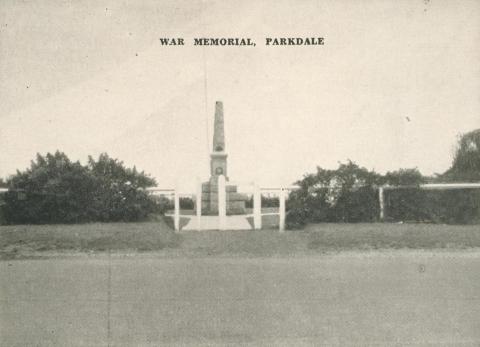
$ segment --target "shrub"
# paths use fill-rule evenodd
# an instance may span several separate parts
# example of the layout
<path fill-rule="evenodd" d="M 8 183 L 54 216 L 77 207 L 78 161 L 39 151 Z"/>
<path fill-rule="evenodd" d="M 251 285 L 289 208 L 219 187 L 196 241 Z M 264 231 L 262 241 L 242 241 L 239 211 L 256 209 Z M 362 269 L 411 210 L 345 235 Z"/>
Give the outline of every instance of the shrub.
<path fill-rule="evenodd" d="M 262 195 L 261 198 L 261 204 L 262 208 L 275 207 L 279 207 L 279 198 L 277 197 L 266 196 Z M 246 202 L 246 208 L 253 208 L 253 196 L 251 196 Z"/>
<path fill-rule="evenodd" d="M 317 167 L 317 173 L 307 175 L 300 181 L 296 182 L 300 189 L 291 193 L 287 202 L 287 210 L 286 223 L 288 228 L 297 228 L 309 222 L 351 222 L 374 221 L 378 215 L 378 200 L 375 188 L 382 178 L 374 172 L 361 167 L 350 161 L 345 164 L 340 164 L 338 170 L 327 170 Z"/>
<path fill-rule="evenodd" d="M 36 161 L 32 161 L 30 168 L 13 176 L 8 179 L 9 190 L 5 196 L 5 218 L 9 224 L 70 223 L 100 221 L 133 221 L 141 219 L 155 210 L 155 205 L 143 188 L 154 185 L 155 181 L 142 172 L 138 173 L 135 168 L 131 169 L 125 168 L 122 162 L 111 158 L 106 154 L 101 154 L 97 162 L 90 157 L 87 166 L 83 166 L 78 162 L 71 162 L 65 154 L 58 151 L 54 154 L 37 155 Z"/>
<path fill-rule="evenodd" d="M 69 223 L 85 221 L 89 221 L 89 204 L 95 191 L 94 178 L 87 169 L 78 162 L 71 162 L 64 153 L 57 152 L 53 154 L 48 153 L 45 157 L 38 154 L 36 162 L 32 161 L 30 168 L 23 172 L 18 172 L 8 180 L 9 190 L 5 196 L 5 218 L 10 223 L 24 223 L 28 224 L 37 223 Z"/>
<path fill-rule="evenodd" d="M 4 194 L 2 193 L 0 193 L 0 225 L 2 225 L 6 223 L 6 220 L 4 214 L 4 205 L 5 207 Z M 8 188 L 8 186 L 6 182 L 1 178 L 0 179 L 0 188 Z"/>
<path fill-rule="evenodd" d="M 5 205 L 4 198 L 3 194 L 0 194 L 0 225 L 6 224 L 5 212 L 4 211 Z"/>
<path fill-rule="evenodd" d="M 337 170 L 328 170 L 317 168 L 317 173 L 305 175 L 303 179 L 296 184 L 301 188 L 291 193 L 287 202 L 287 210 L 286 223 L 288 228 L 298 228 L 309 222 L 372 222 L 378 220 L 379 213 L 378 192 L 378 185 L 389 185 L 397 188 L 384 191 L 386 216 L 387 220 L 400 221 L 411 221 L 464 224 L 480 223 L 480 190 L 463 189 L 430 191 L 420 189 L 420 185 L 428 180 L 416 169 L 402 169 L 388 173 L 382 176 L 358 166 L 351 162 L 339 166 Z"/>
<path fill-rule="evenodd" d="M 192 198 L 190 197 L 180 197 L 179 200 L 180 209 L 189 210 L 193 210 L 195 206 L 195 204 Z"/>
<path fill-rule="evenodd" d="M 480 222 L 480 191 L 476 189 L 434 190 L 403 189 L 401 190 L 386 191 L 386 209 L 388 219 L 404 221 L 406 220 L 428 222 L 452 224 L 474 224 Z"/>
<path fill-rule="evenodd" d="M 389 190 L 385 191 L 387 219 L 405 221 L 405 220 L 454 224 L 470 224 L 480 222 L 480 190 L 474 189 L 421 190 L 416 186 L 427 181 L 417 170 L 398 170 L 385 176 L 387 183 L 391 185 L 407 185 L 411 187 L 395 190 Z M 477 162 L 474 148 L 477 148 L 468 141 L 479 141 L 480 132 L 476 131 L 468 134 L 461 139 L 452 167 L 444 174 L 439 176 L 436 181 L 464 182 L 476 177 L 480 181 L 480 172 L 476 171 Z"/>
<path fill-rule="evenodd" d="M 426 216 L 423 206 L 425 205 L 426 197 L 425 192 L 419 189 L 420 184 L 424 183 L 427 181 L 416 168 L 414 169 L 402 169 L 388 173 L 384 176 L 383 183 L 398 188 L 391 190 L 385 190 L 386 209 L 388 212 L 388 218 L 390 219 L 402 221 L 409 220 L 425 220 Z"/>
<path fill-rule="evenodd" d="M 173 197 L 169 198 L 163 195 L 154 195 L 150 197 L 155 203 L 157 210 L 156 212 L 163 214 L 168 211 L 174 209 L 174 202 Z M 180 209 L 187 210 L 192 210 L 195 208 L 195 204 L 194 200 L 190 197 L 180 197 L 179 200 Z"/>
<path fill-rule="evenodd" d="M 103 153 L 96 162 L 91 156 L 88 161 L 88 168 L 94 178 L 94 182 L 96 189 L 90 208 L 92 215 L 99 221 L 133 221 L 142 219 L 155 210 L 154 202 L 149 197 L 144 188 L 155 185 L 155 181 L 142 172 L 137 172 L 136 168 L 130 169 L 125 167 L 123 162 L 116 160 Z"/>

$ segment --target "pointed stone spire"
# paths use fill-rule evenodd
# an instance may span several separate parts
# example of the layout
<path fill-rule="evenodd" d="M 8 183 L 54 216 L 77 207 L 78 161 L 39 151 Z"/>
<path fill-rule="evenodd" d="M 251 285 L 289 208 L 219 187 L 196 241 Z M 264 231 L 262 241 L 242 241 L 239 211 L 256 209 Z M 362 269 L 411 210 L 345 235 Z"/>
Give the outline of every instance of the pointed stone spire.
<path fill-rule="evenodd" d="M 221 101 L 217 101 L 215 107 L 214 133 L 213 140 L 213 152 L 225 152 L 225 144 L 224 123 L 223 104 Z"/>
<path fill-rule="evenodd" d="M 223 103 L 218 100 L 215 105 L 215 114 L 213 144 L 213 149 L 210 155 L 210 177 L 209 181 L 202 184 L 202 199 L 200 204 L 202 207 L 202 214 L 213 215 L 219 215 L 219 211 L 224 213 L 226 208 L 226 214 L 246 214 L 245 204 L 248 199 L 246 195 L 237 192 L 237 187 L 233 184 L 224 184 L 229 181 L 227 169 L 227 154 L 225 150 L 225 141 Z M 225 192 L 223 192 L 222 185 L 223 184 Z M 222 188 L 222 193 L 218 190 Z"/>

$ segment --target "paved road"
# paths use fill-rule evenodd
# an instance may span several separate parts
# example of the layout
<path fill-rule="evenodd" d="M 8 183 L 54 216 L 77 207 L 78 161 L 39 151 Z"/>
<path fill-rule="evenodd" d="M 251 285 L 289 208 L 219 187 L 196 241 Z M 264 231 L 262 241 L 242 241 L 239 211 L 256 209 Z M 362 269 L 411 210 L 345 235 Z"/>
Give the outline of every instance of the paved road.
<path fill-rule="evenodd" d="M 283 258 L 173 258 L 165 259 L 155 255 L 74 257 L 67 259 L 0 261 L 0 332 L 1 346 L 90 346 L 224 345 L 365 345 L 445 345 L 478 346 L 480 342 L 480 252 L 454 253 L 426 253 L 396 252 L 392 255 L 378 252 L 360 254 L 348 253 L 315 257 Z"/>

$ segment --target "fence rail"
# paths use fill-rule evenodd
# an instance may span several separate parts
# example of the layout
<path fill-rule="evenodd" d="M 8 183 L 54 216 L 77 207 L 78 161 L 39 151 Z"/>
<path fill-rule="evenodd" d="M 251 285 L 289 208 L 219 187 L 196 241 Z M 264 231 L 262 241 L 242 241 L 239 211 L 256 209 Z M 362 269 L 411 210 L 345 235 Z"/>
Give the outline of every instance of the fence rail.
<path fill-rule="evenodd" d="M 258 230 L 262 228 L 262 216 L 279 215 L 279 231 L 282 232 L 285 230 L 286 204 L 287 192 L 300 188 L 298 186 L 260 187 L 253 182 L 244 182 L 243 185 L 253 187 L 253 209 L 254 229 Z M 183 217 L 180 213 L 180 203 L 179 201 L 181 196 L 195 196 L 196 214 L 197 226 L 200 230 L 201 220 L 201 209 L 202 199 L 201 200 L 202 189 L 201 182 L 198 178 L 196 194 L 180 192 L 175 188 L 156 188 L 158 187 L 147 188 L 146 191 L 156 195 L 169 195 L 174 197 L 174 226 L 176 231 L 180 231 L 180 217 Z M 218 196 L 219 202 L 219 221 L 218 230 L 224 230 L 228 228 L 226 221 L 226 187 L 230 184 L 237 184 L 240 182 L 226 182 L 224 176 L 219 176 L 219 192 Z M 279 195 L 279 211 L 262 213 L 261 198 L 262 193 L 274 193 Z M 184 217 L 192 218 L 191 214 Z"/>
<path fill-rule="evenodd" d="M 430 184 L 421 184 L 417 186 L 413 185 L 396 186 L 392 186 L 386 185 L 381 187 L 385 190 L 402 189 L 408 189 L 417 188 L 425 190 L 446 189 L 461 189 L 480 188 L 480 183 L 432 183 Z"/>

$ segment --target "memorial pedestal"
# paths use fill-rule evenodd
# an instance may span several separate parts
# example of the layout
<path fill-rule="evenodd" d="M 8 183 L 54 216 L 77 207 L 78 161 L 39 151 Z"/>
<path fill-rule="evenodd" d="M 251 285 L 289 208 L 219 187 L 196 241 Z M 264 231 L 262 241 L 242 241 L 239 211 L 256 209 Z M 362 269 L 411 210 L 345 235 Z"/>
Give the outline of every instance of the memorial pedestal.
<path fill-rule="evenodd" d="M 215 181 L 216 177 L 212 177 L 210 181 L 202 184 L 202 215 L 218 215 L 218 181 Z M 246 214 L 246 201 L 248 200 L 248 196 L 242 193 L 238 193 L 236 185 L 229 185 L 227 182 L 226 187 L 226 211 L 227 215 L 233 215 Z"/>

